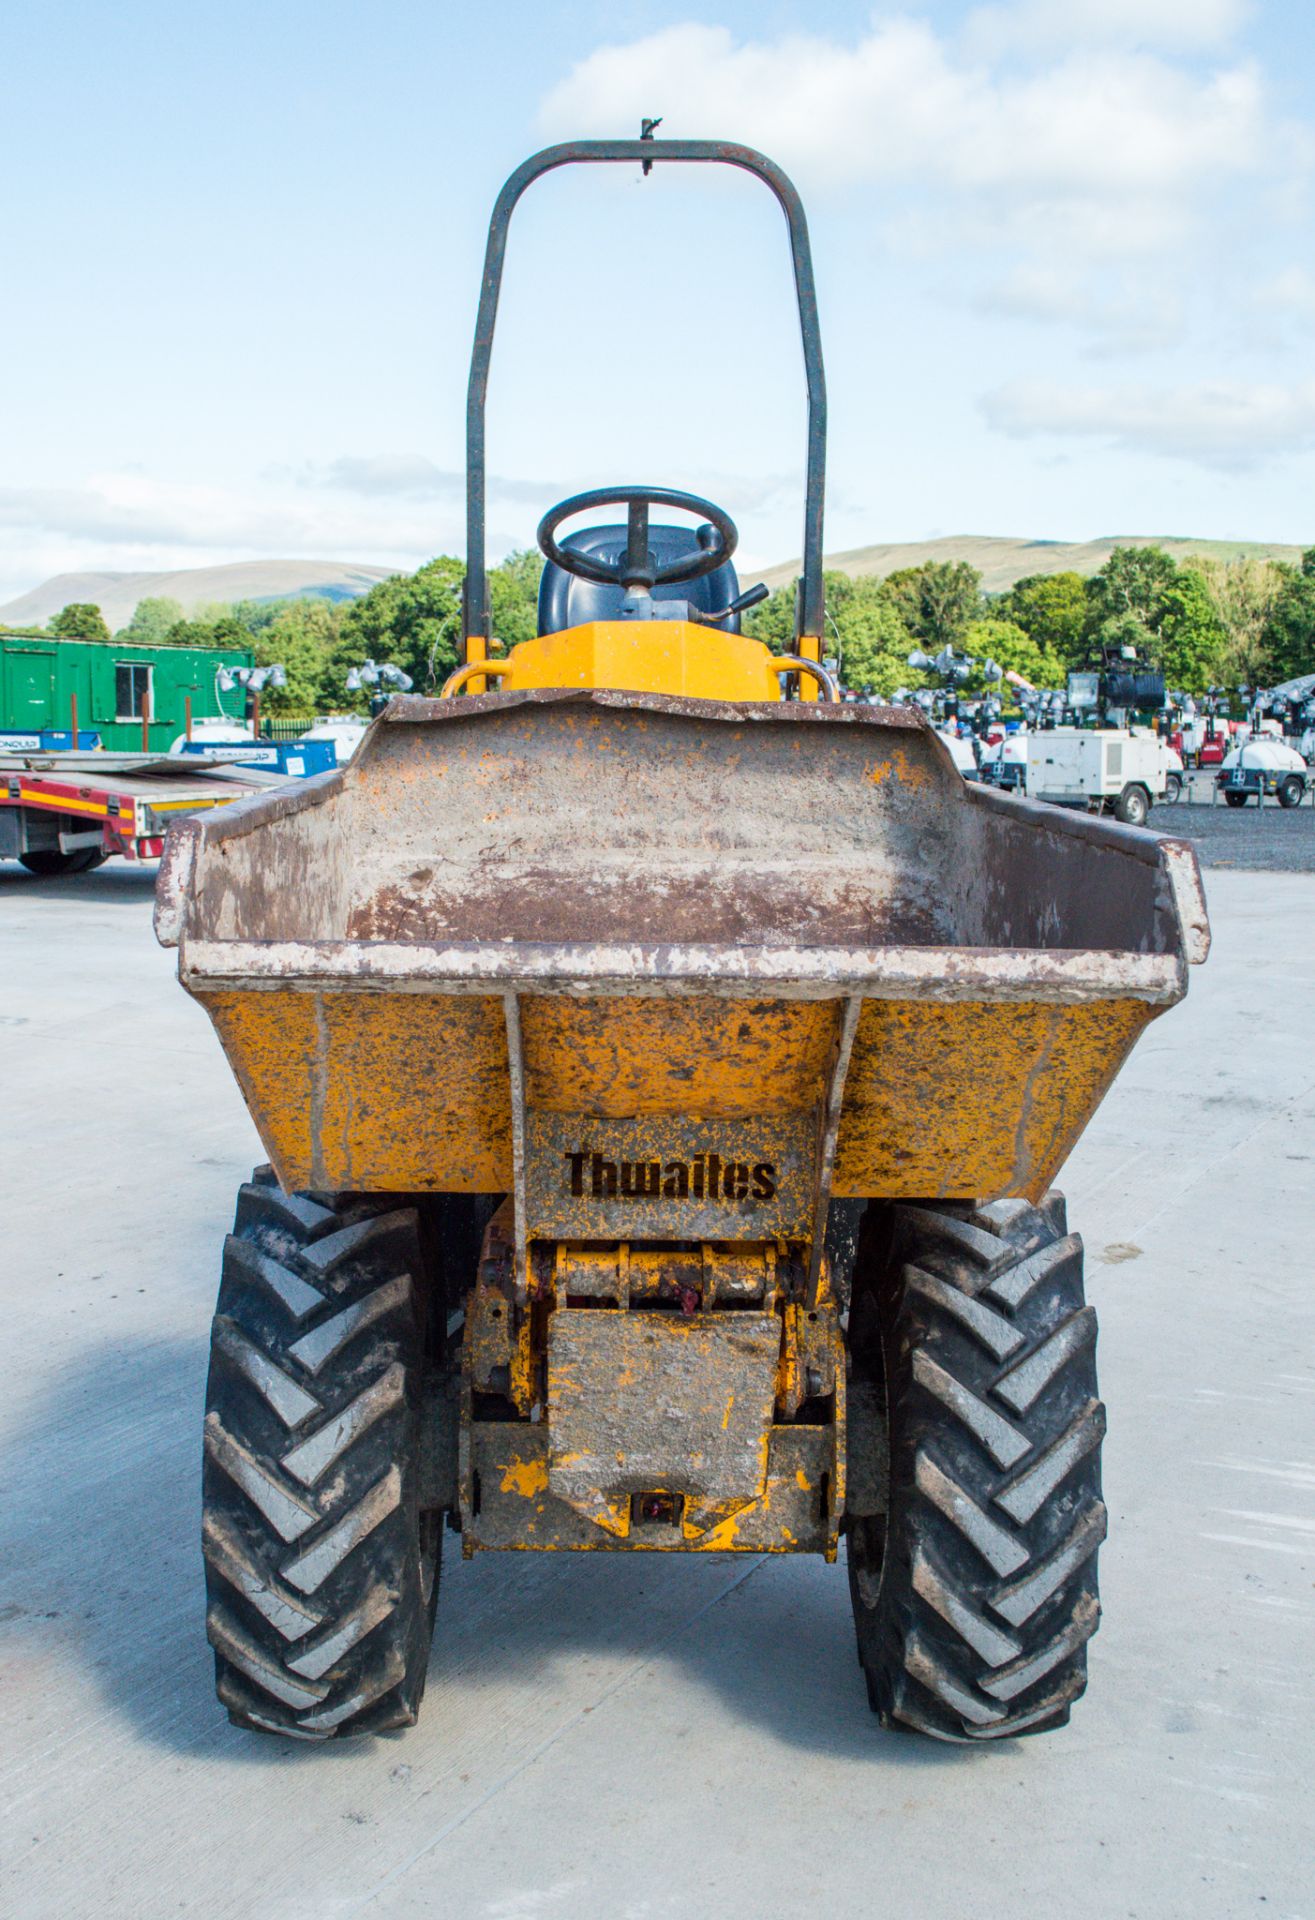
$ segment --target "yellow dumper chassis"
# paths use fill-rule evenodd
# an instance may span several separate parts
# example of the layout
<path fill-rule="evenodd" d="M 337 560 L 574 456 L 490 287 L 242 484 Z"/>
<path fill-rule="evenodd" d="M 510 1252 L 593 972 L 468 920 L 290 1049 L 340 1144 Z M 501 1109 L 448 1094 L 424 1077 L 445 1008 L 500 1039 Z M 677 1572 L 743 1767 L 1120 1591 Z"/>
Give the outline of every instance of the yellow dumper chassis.
<path fill-rule="evenodd" d="M 1050 1185 L 1143 1029 L 1182 996 L 1209 932 L 1191 845 L 968 785 L 916 713 L 838 704 L 823 655 L 822 505 L 826 399 L 806 227 L 794 187 L 763 155 L 721 143 L 656 141 L 549 148 L 510 177 L 491 222 L 468 393 L 464 657 L 443 698 L 394 701 L 344 769 L 185 823 L 170 833 L 157 894 L 157 931 L 217 1032 L 271 1162 L 242 1188 L 224 1255 L 206 1401 L 202 1537 L 218 1693 L 237 1723 L 312 1740 L 409 1724 L 424 1692 L 445 1527 L 464 1550 L 813 1552 L 833 1561 L 843 1531 L 859 1661 L 882 1722 L 951 1740 L 1001 1739 L 1061 1724 L 1084 1685 L 1103 1531 L 1094 1314 L 1083 1298 L 1082 1247 Z M 653 484 L 574 495 L 544 515 L 541 634 L 499 655 L 484 559 L 484 402 L 508 220 L 527 184 L 566 163 L 733 164 L 772 189 L 789 231 L 809 396 L 804 533 L 792 655 L 740 634 L 734 523 L 718 504 Z M 567 519 L 622 505 L 627 519 L 556 538 Z M 649 524 L 653 506 L 696 515 L 698 531 Z"/>

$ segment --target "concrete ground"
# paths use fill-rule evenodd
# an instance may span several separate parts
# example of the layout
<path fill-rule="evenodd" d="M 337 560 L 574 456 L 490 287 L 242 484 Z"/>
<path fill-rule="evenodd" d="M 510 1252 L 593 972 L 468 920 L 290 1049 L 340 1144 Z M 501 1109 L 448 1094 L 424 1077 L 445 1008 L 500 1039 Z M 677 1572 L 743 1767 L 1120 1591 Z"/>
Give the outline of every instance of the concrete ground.
<path fill-rule="evenodd" d="M 1072 1727 L 1044 1739 L 967 1752 L 881 1732 L 868 1713 L 853 1650 L 843 1569 L 803 1560 L 629 1561 L 590 1556 L 448 1558 L 423 1721 L 408 1735 L 339 1747 L 280 1746 L 230 1728 L 215 1702 L 203 1633 L 197 1505 L 206 1332 L 234 1189 L 260 1150 L 206 1021 L 170 979 L 174 960 L 150 943 L 148 875 L 120 868 L 49 884 L 0 866 L 0 1099 L 4 1337 L 0 1384 L 0 1911 L 16 1920 L 196 1915 L 208 1920 L 696 1920 L 789 1914 L 959 1920 L 963 1916 L 1310 1920 L 1315 1914 L 1315 1586 L 1315 1018 L 1315 883 L 1300 875 L 1217 872 L 1208 878 L 1218 943 L 1184 1005 L 1150 1030 L 1064 1174 L 1072 1219 L 1086 1237 L 1111 1423 L 1105 1476 L 1112 1530 L 1100 1564 L 1106 1615 Z"/>

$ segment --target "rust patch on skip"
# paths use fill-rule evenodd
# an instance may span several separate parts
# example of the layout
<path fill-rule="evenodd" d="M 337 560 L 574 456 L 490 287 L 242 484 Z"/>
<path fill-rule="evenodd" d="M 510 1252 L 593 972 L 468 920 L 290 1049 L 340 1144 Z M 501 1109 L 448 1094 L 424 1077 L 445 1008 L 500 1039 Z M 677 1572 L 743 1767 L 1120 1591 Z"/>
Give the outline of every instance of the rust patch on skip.
<path fill-rule="evenodd" d="M 313 998 L 315 1029 L 315 1045 L 310 1092 L 310 1138 L 312 1179 L 317 1187 L 328 1186 L 322 1148 L 325 1106 L 329 1075 L 329 1036 L 322 995 L 317 993 Z"/>
<path fill-rule="evenodd" d="M 948 936 L 945 912 L 937 899 L 916 889 L 876 860 L 863 864 L 829 859 L 802 889 L 798 864 L 782 854 L 753 864 L 733 860 L 728 852 L 686 856 L 675 879 L 662 863 L 646 861 L 641 850 L 627 863 L 606 847 L 586 862 L 575 855 L 498 861 L 486 854 L 475 867 L 433 868 L 424 882 L 414 868 L 398 880 L 379 884 L 349 911 L 345 937 L 358 941 L 521 941 L 567 943 L 584 939 L 684 944 L 712 940 L 743 944 L 858 945 L 933 943 Z M 482 816 L 483 837 L 504 815 Z"/>
<path fill-rule="evenodd" d="M 695 1114 L 708 1118 L 741 1118 L 807 1110 L 817 1103 L 823 1092 L 835 1022 L 834 1008 L 826 1002 L 619 998 L 578 999 L 563 997 L 527 997 L 522 1006 L 527 1105 L 541 1111 L 590 1114 L 602 1118 Z"/>
<path fill-rule="evenodd" d="M 1039 1195 L 1049 1185 L 1156 1008 L 1133 1000 L 1099 1000 L 1077 1005 L 867 1002 L 859 1021 L 846 1087 L 833 1190 L 838 1196 L 994 1198 L 1006 1194 Z"/>
<path fill-rule="evenodd" d="M 311 1152 L 314 1094 L 318 1081 L 319 1038 L 314 997 L 291 992 L 263 994 L 229 991 L 196 994 L 210 1016 L 269 1158 L 286 1188 L 315 1185 Z"/>
<path fill-rule="evenodd" d="M 444 997 L 279 991 L 251 994 L 238 991 L 199 995 L 215 1024 L 266 1149 L 285 1186 L 389 1191 L 497 1192 L 509 1189 L 512 1178 L 512 1144 L 506 1033 L 502 1000 L 495 997 Z"/>
<path fill-rule="evenodd" d="M 873 786 L 880 787 L 887 782 L 918 790 L 935 783 L 935 777 L 917 752 L 911 754 L 903 741 L 893 740 L 886 743 L 884 756 L 871 762 L 867 771 L 867 779 Z"/>

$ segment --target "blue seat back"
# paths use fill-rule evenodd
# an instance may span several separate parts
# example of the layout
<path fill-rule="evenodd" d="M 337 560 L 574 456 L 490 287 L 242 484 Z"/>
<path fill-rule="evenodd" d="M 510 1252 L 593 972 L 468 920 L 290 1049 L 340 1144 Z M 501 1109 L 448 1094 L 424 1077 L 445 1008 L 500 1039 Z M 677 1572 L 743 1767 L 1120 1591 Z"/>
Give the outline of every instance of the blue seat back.
<path fill-rule="evenodd" d="M 625 589 L 619 584 L 591 582 L 569 574 L 550 561 L 545 563 L 539 589 L 538 630 L 541 636 L 593 621 L 620 618 Z M 734 565 L 729 560 L 710 573 L 693 580 L 655 587 L 654 599 L 684 599 L 701 612 L 712 613 L 730 604 L 738 595 L 739 587 Z M 624 555 L 627 542 L 626 525 L 609 525 L 585 529 L 566 538 L 561 545 L 574 551 L 611 560 Z M 649 549 L 660 566 L 701 551 L 694 527 L 656 525 L 650 526 Z M 737 614 L 719 630 L 740 632 L 740 620 Z"/>

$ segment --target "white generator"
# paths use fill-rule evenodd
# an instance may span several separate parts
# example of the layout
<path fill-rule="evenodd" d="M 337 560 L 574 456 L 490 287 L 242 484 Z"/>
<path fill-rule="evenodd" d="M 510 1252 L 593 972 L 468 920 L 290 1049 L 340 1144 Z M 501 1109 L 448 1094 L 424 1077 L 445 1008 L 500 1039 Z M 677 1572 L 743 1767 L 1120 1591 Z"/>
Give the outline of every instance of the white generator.
<path fill-rule="evenodd" d="M 1153 803 L 1166 797 L 1171 773 L 1169 751 L 1157 735 L 1112 729 L 1057 729 L 1028 735 L 1026 788 L 1029 796 L 1063 806 L 1114 814 L 1123 824 L 1143 826 Z"/>

